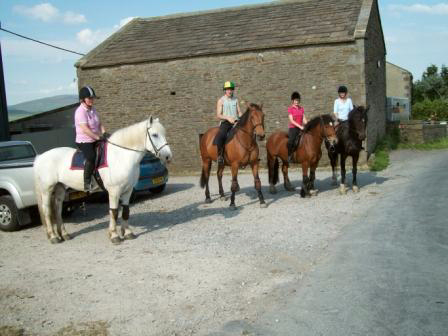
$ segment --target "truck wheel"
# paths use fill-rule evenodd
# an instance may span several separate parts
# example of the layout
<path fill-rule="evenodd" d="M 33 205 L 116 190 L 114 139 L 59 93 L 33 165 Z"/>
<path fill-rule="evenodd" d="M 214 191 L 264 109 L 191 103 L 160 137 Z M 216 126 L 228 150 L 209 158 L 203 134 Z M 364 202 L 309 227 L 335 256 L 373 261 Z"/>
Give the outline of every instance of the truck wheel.
<path fill-rule="evenodd" d="M 18 215 L 18 210 L 12 197 L 8 195 L 3 195 L 5 196 L 0 196 L 0 230 L 5 231 L 16 231 L 19 227 Z"/>

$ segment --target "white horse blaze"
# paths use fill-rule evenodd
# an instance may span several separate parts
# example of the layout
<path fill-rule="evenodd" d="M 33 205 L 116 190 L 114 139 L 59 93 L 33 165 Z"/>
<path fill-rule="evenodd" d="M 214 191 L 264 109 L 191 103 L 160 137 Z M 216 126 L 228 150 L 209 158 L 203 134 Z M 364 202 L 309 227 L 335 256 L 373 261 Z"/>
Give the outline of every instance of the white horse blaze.
<path fill-rule="evenodd" d="M 123 205 L 128 205 L 132 190 L 139 177 L 139 164 L 146 151 L 154 153 L 160 149 L 159 157 L 163 163 L 170 161 L 172 156 L 171 151 L 165 140 L 165 130 L 159 120 L 150 118 L 144 121 L 119 130 L 111 135 L 108 146 L 108 166 L 99 170 L 103 183 L 109 194 L 109 209 L 118 209 L 120 199 Z M 38 156 L 35 161 L 34 166 L 36 195 L 43 224 L 46 225 L 46 229 L 50 239 L 61 239 L 61 235 L 66 234 L 60 215 L 62 207 L 62 199 L 59 192 L 55 193 L 55 188 L 60 190 L 60 184 L 76 190 L 83 190 L 83 170 L 70 170 L 71 160 L 75 149 L 66 147 L 58 147 L 50 150 Z M 109 229 L 110 236 L 116 236 L 116 220 L 111 215 Z M 128 226 L 127 221 L 123 222 L 126 233 L 132 233 Z M 152 142 L 147 137 L 150 133 Z M 55 223 L 59 230 L 54 230 Z"/>

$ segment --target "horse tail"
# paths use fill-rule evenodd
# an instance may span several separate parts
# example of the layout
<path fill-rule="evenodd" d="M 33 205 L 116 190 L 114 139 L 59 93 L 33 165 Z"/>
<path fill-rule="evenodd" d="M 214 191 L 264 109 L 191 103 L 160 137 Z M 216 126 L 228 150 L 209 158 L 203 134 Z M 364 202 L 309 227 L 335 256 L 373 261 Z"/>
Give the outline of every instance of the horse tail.
<path fill-rule="evenodd" d="M 34 164 L 34 181 L 35 193 L 38 209 L 38 210 L 42 225 L 45 227 L 46 224 L 45 219 L 43 212 L 42 197 L 42 186 L 40 177 L 40 173 L 38 172 L 39 166 L 39 158 L 37 158 Z"/>

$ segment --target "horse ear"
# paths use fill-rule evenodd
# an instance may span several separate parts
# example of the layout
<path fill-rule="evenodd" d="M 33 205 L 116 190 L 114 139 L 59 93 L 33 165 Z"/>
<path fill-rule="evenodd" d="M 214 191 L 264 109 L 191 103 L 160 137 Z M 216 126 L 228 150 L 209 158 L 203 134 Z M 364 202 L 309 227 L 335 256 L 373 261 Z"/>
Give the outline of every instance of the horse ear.
<path fill-rule="evenodd" d="M 153 122 L 153 118 L 151 115 L 149 119 L 149 123 L 151 126 Z"/>
<path fill-rule="evenodd" d="M 155 122 L 159 122 L 159 118 L 155 118 L 154 122 L 155 120 Z"/>

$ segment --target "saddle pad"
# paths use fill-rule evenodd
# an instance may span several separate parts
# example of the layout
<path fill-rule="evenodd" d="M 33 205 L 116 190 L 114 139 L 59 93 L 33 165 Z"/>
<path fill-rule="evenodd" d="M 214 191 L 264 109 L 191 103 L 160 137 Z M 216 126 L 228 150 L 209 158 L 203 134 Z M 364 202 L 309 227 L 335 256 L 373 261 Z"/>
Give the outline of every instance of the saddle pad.
<path fill-rule="evenodd" d="M 107 154 L 107 142 L 104 142 L 104 145 L 100 145 L 96 146 L 97 157 L 95 167 L 97 169 L 108 167 Z M 78 148 L 73 155 L 71 162 L 70 170 L 83 170 L 84 168 L 84 164 L 85 158 L 83 153 Z"/>

